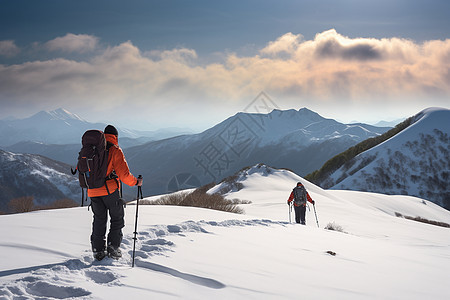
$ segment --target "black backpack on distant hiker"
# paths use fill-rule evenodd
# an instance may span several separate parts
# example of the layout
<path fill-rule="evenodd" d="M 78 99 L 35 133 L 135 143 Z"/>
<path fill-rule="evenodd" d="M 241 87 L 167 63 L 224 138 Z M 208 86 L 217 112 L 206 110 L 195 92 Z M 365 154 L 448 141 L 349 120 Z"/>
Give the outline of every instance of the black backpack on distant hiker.
<path fill-rule="evenodd" d="M 293 189 L 294 197 L 294 202 L 297 206 L 306 205 L 307 197 L 307 193 L 305 188 L 303 185 L 299 185 Z"/>
<path fill-rule="evenodd" d="M 77 165 L 75 170 L 72 169 L 72 174 L 76 175 L 77 169 L 79 173 L 79 184 L 84 189 L 100 188 L 105 184 L 107 175 L 109 146 L 107 148 L 107 143 L 103 132 L 99 130 L 87 130 L 82 137 L 82 147 L 79 153 Z M 84 193 L 82 192 L 83 197 L 82 202 L 82 207 L 84 200 Z"/>

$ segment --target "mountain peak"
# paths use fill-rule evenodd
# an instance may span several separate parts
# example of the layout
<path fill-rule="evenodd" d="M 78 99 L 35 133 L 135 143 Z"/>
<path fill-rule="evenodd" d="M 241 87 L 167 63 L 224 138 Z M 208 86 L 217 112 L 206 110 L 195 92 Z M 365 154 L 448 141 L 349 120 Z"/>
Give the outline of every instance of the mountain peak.
<path fill-rule="evenodd" d="M 317 113 L 305 107 L 302 108 L 301 107 L 298 111 L 302 113 L 308 113 L 317 114 Z"/>
<path fill-rule="evenodd" d="M 416 122 L 420 120 L 424 117 L 428 117 L 432 115 L 441 114 L 448 114 L 448 113 L 450 110 L 445 108 L 435 107 L 430 107 L 423 110 L 414 116 L 414 122 Z"/>
<path fill-rule="evenodd" d="M 60 108 L 52 111 L 49 111 L 48 114 L 53 117 L 51 118 L 62 120 L 77 120 L 85 122 L 83 121 L 86 121 L 77 115 L 66 110 L 67 109 Z"/>
<path fill-rule="evenodd" d="M 45 120 L 54 120 L 71 121 L 75 120 L 77 121 L 86 122 L 86 121 L 77 115 L 66 110 L 67 109 L 60 108 L 55 110 L 49 111 L 41 111 L 30 117 L 30 119 Z"/>
<path fill-rule="evenodd" d="M 317 118 L 318 117 L 322 118 L 319 114 L 305 107 L 298 109 L 298 111 L 294 109 L 285 110 L 275 109 L 268 115 L 274 116 L 274 115 L 286 117 L 292 116 L 292 117 L 296 116 Z"/>

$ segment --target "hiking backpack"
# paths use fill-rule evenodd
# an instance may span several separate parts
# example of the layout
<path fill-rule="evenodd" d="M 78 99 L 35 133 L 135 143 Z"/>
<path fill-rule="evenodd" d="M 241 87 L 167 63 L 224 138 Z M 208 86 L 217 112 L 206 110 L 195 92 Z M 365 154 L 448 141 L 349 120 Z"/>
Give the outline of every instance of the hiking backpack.
<path fill-rule="evenodd" d="M 298 186 L 293 189 L 294 197 L 294 203 L 298 206 L 302 205 L 306 205 L 307 198 L 307 194 L 306 190 L 304 186 L 300 185 L 301 186 Z"/>
<path fill-rule="evenodd" d="M 79 153 L 77 167 L 79 174 L 79 182 L 81 187 L 90 189 L 95 188 L 99 188 L 105 185 L 107 175 L 108 161 L 108 149 L 104 133 L 99 130 L 87 130 L 82 137 L 82 147 Z"/>

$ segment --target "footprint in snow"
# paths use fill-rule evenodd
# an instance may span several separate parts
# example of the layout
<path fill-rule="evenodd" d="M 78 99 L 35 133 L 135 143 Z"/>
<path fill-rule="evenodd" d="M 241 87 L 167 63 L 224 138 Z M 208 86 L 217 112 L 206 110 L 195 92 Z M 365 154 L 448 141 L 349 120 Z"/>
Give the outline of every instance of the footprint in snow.
<path fill-rule="evenodd" d="M 62 299 L 77 297 L 87 296 L 92 293 L 82 288 L 77 287 L 67 286 L 54 285 L 50 283 L 42 281 L 36 281 L 38 282 L 28 283 L 25 289 L 28 294 L 32 296 L 44 297 Z"/>
<path fill-rule="evenodd" d="M 93 281 L 98 284 L 107 284 L 112 282 L 118 279 L 118 276 L 112 272 L 106 271 L 90 270 L 86 270 L 85 273 L 86 277 L 90 278 Z"/>
<path fill-rule="evenodd" d="M 62 284 L 54 284 L 46 281 L 49 279 L 41 279 L 30 276 L 15 281 L 11 284 L 1 287 L 0 288 L 0 299 L 46 299 L 50 298 L 63 299 L 78 297 L 83 297 L 91 295 L 91 292 L 82 288 L 70 286 L 66 286 Z"/>
<path fill-rule="evenodd" d="M 95 284 L 104 285 L 120 285 L 120 276 L 111 271 L 111 267 L 128 264 L 131 256 L 133 243 L 132 237 L 125 237 L 122 246 L 126 257 L 118 261 L 110 260 L 94 262 L 90 252 L 81 259 L 67 261 L 63 263 L 54 265 L 44 265 L 38 268 L 11 270 L 12 274 L 18 274 L 32 271 L 20 279 L 6 283 L 0 284 L 0 299 L 36 299 L 55 298 L 60 299 L 89 297 L 92 293 L 88 290 L 70 285 L 79 280 L 88 279 Z M 223 227 L 240 226 L 251 226 L 286 225 L 281 222 L 275 222 L 268 220 L 229 220 L 220 222 L 213 221 L 207 222 L 203 221 L 197 222 L 190 221 L 175 225 L 159 225 L 138 233 L 139 237 L 135 254 L 138 259 L 136 261 L 138 266 L 155 271 L 162 272 L 206 287 L 219 289 L 226 286 L 221 283 L 210 278 L 199 277 L 193 274 L 184 273 L 177 270 L 145 261 L 152 254 L 160 254 L 166 251 L 173 251 L 174 243 L 162 237 L 169 237 L 173 235 L 181 236 L 187 232 L 209 233 L 202 226 L 219 226 Z"/>

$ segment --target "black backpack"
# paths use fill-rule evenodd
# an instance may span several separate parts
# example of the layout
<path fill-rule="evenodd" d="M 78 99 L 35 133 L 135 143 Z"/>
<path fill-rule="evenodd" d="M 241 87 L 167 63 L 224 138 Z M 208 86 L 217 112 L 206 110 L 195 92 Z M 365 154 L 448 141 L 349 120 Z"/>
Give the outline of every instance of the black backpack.
<path fill-rule="evenodd" d="M 305 188 L 301 185 L 299 186 L 298 186 L 293 189 L 294 197 L 294 203 L 298 206 L 302 205 L 306 205 L 307 197 L 307 193 Z"/>
<path fill-rule="evenodd" d="M 108 163 L 108 149 L 104 133 L 99 130 L 87 130 L 82 137 L 82 147 L 79 153 L 77 167 L 79 174 L 79 182 L 81 187 L 90 189 L 102 187 L 106 182 Z"/>

